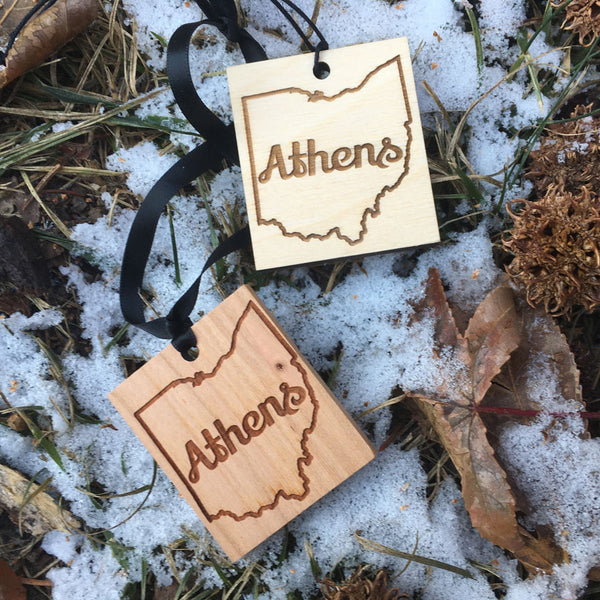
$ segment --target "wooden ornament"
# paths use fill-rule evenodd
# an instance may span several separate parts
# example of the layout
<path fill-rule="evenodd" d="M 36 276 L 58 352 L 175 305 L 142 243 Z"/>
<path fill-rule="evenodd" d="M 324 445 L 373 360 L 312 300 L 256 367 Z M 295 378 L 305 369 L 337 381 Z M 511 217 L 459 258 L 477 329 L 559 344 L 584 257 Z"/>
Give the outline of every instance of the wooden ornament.
<path fill-rule="evenodd" d="M 263 269 L 329 260 L 440 241 L 407 39 L 400 38 L 321 52 L 320 59 L 328 65 L 330 73 L 324 80 L 313 75 L 314 53 L 231 67 L 227 70 L 256 268 Z"/>
<path fill-rule="evenodd" d="M 375 457 L 373 448 L 319 377 L 248 286 L 243 286 L 192 327 L 199 343 L 199 357 L 188 363 L 170 345 L 110 393 L 110 399 L 198 515 L 228 556 L 236 561 Z"/>

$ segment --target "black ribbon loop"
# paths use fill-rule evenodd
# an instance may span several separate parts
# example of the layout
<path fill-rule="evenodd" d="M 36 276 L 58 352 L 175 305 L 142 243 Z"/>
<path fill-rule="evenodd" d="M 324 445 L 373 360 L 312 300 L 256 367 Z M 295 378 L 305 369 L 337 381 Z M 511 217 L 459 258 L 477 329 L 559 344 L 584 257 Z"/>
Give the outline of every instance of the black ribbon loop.
<path fill-rule="evenodd" d="M 237 26 L 238 18 L 237 9 L 234 0 L 196 0 L 196 2 L 202 11 L 209 20 L 216 21 L 221 21 L 224 23 L 236 23 Z M 226 36 L 226 31 L 220 30 Z"/>
<path fill-rule="evenodd" d="M 237 23 L 237 15 L 235 20 L 231 21 L 235 26 L 220 28 L 225 17 L 221 16 L 219 20 L 207 20 L 190 23 L 180 26 L 171 37 L 167 50 L 167 71 L 171 88 L 177 103 L 185 116 L 195 129 L 207 140 L 219 140 L 221 155 L 233 164 L 239 164 L 239 158 L 233 126 L 227 126 L 204 104 L 197 92 L 191 76 L 189 65 L 189 50 L 191 41 L 195 31 L 202 25 L 212 25 L 226 32 L 235 31 L 235 27 L 246 35 L 238 35 L 240 46 L 247 62 L 266 60 L 266 54 L 260 45 L 246 32 L 240 29 Z"/>
<path fill-rule="evenodd" d="M 314 46 L 298 24 L 290 14 L 285 9 L 278 0 L 270 0 L 275 5 L 296 31 L 303 41 L 307 48 L 314 52 L 328 49 L 328 44 L 325 38 L 316 25 L 297 5 L 289 0 L 280 0 L 283 2 L 297 13 L 310 27 L 318 36 L 320 41 L 317 46 Z"/>
<path fill-rule="evenodd" d="M 189 65 L 189 45 L 195 30 L 202 25 L 217 25 L 209 20 L 182 25 L 173 35 L 167 48 L 167 71 L 174 95 L 185 116 L 206 141 L 174 164 L 154 185 L 140 207 L 130 230 L 123 257 L 120 288 L 121 310 L 126 321 L 160 338 L 171 339 L 173 345 L 186 359 L 190 358 L 189 350 L 196 346 L 196 339 L 191 329 L 192 323 L 189 317 L 197 299 L 201 277 L 214 263 L 225 256 L 250 244 L 250 235 L 247 227 L 233 235 L 218 246 L 208 258 L 199 276 L 177 301 L 167 316 L 145 321 L 144 310 L 145 306 L 140 295 L 144 274 L 158 222 L 168 202 L 179 190 L 207 171 L 220 171 L 225 161 L 234 164 L 239 164 L 233 124 L 226 125 L 204 104 L 197 93 L 191 77 Z M 246 54 L 257 60 L 266 59 L 266 54 L 254 39 L 249 43 L 247 36 L 239 36 L 246 49 Z"/>
<path fill-rule="evenodd" d="M 214 21 L 200 21 L 180 26 L 170 38 L 167 49 L 167 71 L 170 85 L 176 101 L 184 115 L 193 127 L 207 140 L 218 140 L 225 135 L 226 126 L 203 102 L 197 92 L 191 76 L 189 65 L 189 48 L 194 33 L 200 25 L 215 25 Z"/>
<path fill-rule="evenodd" d="M 248 225 L 221 242 L 208 258 L 199 276 L 177 301 L 167 316 L 146 322 L 144 312 L 145 306 L 140 293 L 146 268 L 158 222 L 169 200 L 182 188 L 207 171 L 218 171 L 227 163 L 239 165 L 239 160 L 233 123 L 228 126 L 204 104 L 197 92 L 191 76 L 189 62 L 189 47 L 196 28 L 207 25 L 215 27 L 232 42 L 238 43 L 247 63 L 267 59 L 263 48 L 246 30 L 239 26 L 235 0 L 195 0 L 208 19 L 182 25 L 171 37 L 167 50 L 167 70 L 170 84 L 176 100 L 186 118 L 206 141 L 178 161 L 155 183 L 142 204 L 134 220 L 126 244 L 122 265 L 120 288 L 121 310 L 126 321 L 160 338 L 169 339 L 185 360 L 193 360 L 192 350 L 197 343 L 189 316 L 196 302 L 202 275 L 215 263 L 231 253 L 251 245 Z M 318 64 L 319 52 L 329 47 L 322 35 L 306 15 L 288 0 L 282 0 L 294 8 L 311 26 L 321 40 L 315 48 L 277 0 L 270 0 L 281 10 L 315 54 L 315 64 Z"/>
<path fill-rule="evenodd" d="M 329 66 L 325 63 L 320 61 L 320 55 L 321 51 L 328 49 L 328 44 L 320 41 L 315 48 L 314 55 L 314 60 L 313 73 L 317 78 L 322 79 L 329 75 Z"/>
<path fill-rule="evenodd" d="M 163 317 L 150 321 L 145 321 L 144 304 L 139 294 L 142 287 L 143 278 L 159 219 L 169 200 L 177 193 L 180 188 L 188 184 L 206 170 L 219 170 L 223 158 L 215 144 L 209 141 L 194 149 L 171 167 L 154 185 L 140 207 L 131 227 L 123 256 L 120 287 L 121 310 L 126 321 L 158 337 L 168 339 L 172 337 L 170 331 L 176 326 L 172 325 L 167 326 L 167 318 Z M 192 285 L 181 297 L 196 300 L 197 292 Z M 181 314 L 177 313 L 171 316 L 170 321 L 181 320 Z"/>

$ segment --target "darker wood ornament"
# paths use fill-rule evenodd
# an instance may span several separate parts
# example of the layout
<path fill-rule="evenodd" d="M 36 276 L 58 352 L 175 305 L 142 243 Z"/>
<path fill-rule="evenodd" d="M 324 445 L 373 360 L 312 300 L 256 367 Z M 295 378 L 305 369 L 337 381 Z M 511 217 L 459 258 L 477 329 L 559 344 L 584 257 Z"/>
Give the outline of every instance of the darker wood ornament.
<path fill-rule="evenodd" d="M 372 459 L 375 454 L 372 447 L 319 377 L 248 286 L 244 286 L 193 327 L 199 341 L 200 355 L 194 362 L 186 363 L 170 345 L 112 392 L 109 397 L 229 556 L 237 560 Z"/>

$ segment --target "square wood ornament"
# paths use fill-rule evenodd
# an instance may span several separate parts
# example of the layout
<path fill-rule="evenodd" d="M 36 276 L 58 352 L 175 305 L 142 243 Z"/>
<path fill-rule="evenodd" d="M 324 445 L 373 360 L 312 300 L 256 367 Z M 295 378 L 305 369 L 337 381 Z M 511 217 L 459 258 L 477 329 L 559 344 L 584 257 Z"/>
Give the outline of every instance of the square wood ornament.
<path fill-rule="evenodd" d="M 400 38 L 324 51 L 320 55 L 331 71 L 324 80 L 313 75 L 314 53 L 229 67 L 227 71 L 256 268 L 263 269 L 329 260 L 436 242 L 439 235 L 407 39 Z"/>
<path fill-rule="evenodd" d="M 109 398 L 197 514 L 232 561 L 240 558 L 375 457 L 373 448 L 317 374 L 248 286 L 243 286 L 192 327 L 198 341 L 199 357 L 192 362 L 186 362 L 172 346 L 167 347 L 109 394 Z"/>

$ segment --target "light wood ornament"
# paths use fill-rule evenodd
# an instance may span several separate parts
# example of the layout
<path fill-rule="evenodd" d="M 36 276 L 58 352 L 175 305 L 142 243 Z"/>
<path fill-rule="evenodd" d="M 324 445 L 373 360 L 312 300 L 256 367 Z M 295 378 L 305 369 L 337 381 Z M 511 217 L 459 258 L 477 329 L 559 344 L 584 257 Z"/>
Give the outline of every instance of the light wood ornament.
<path fill-rule="evenodd" d="M 192 362 L 185 361 L 171 345 L 133 374 L 109 395 L 110 399 L 198 515 L 228 556 L 236 561 L 375 457 L 373 448 L 312 368 L 248 286 L 243 286 L 192 327 L 199 342 L 199 357 Z"/>
<path fill-rule="evenodd" d="M 407 39 L 400 38 L 321 52 L 321 60 L 329 66 L 330 75 L 320 80 L 313 73 L 314 54 L 307 54 L 231 67 L 227 71 L 256 267 L 262 269 L 316 262 L 436 242 L 439 236 Z"/>

